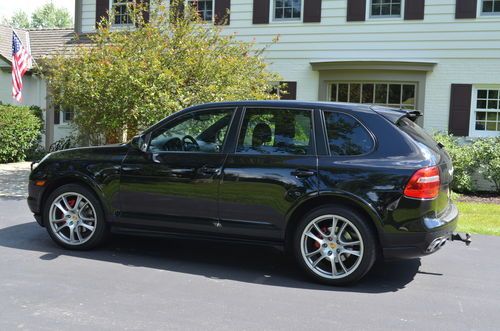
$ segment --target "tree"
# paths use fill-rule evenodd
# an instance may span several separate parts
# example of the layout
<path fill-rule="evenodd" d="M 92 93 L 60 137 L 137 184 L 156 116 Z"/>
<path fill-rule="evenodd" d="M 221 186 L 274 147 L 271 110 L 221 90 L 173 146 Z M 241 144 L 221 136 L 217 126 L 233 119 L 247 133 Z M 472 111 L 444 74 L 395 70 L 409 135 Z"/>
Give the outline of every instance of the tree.
<path fill-rule="evenodd" d="M 9 19 L 4 18 L 3 20 L 3 24 L 11 26 L 15 28 L 27 29 L 30 28 L 30 21 L 27 14 L 23 11 L 22 10 L 15 12 L 13 16 Z"/>
<path fill-rule="evenodd" d="M 72 17 L 70 13 L 64 8 L 59 8 L 55 6 L 52 2 L 45 4 L 34 11 L 31 17 L 31 22 L 30 27 L 39 29 L 46 28 L 67 28 L 73 25 L 72 21 Z"/>
<path fill-rule="evenodd" d="M 9 25 L 16 28 L 28 29 L 33 28 L 37 29 L 48 28 L 67 28 L 72 27 L 73 23 L 71 14 L 64 8 L 58 8 L 51 2 L 36 9 L 33 13 L 30 20 L 25 12 L 21 10 L 16 12 L 10 19 L 3 18 L 3 24 Z"/>
<path fill-rule="evenodd" d="M 265 99 L 278 98 L 272 91 L 272 83 L 280 80 L 277 75 L 269 72 L 262 56 L 263 49 L 256 49 L 253 43 L 237 41 L 234 35 L 223 35 L 221 28 L 200 24 L 191 8 L 186 8 L 182 11 L 171 11 L 182 15 L 168 14 L 162 3 L 155 3 L 150 22 L 145 24 L 141 14 L 143 8 L 141 4 L 131 5 L 131 13 L 135 28 L 124 30 L 109 29 L 113 18 L 112 12 L 108 21 L 103 21 L 99 26 L 96 34 L 90 36 L 93 46 L 84 45 L 74 48 L 70 56 L 66 52 L 46 61 L 44 72 L 56 103 L 73 106 L 75 110 L 74 123 L 80 133 L 92 137 L 105 137 L 108 143 L 121 141 L 124 130 L 129 138 L 144 128 L 172 113 L 191 105 L 209 102 L 244 99 Z"/>

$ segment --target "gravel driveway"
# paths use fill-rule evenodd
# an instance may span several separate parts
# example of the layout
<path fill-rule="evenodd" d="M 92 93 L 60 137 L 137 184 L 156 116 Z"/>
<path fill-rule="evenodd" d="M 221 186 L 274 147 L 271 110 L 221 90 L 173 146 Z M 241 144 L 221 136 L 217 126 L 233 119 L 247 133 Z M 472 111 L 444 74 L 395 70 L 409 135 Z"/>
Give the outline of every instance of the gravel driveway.
<path fill-rule="evenodd" d="M 20 162 L 18 163 L 0 164 L 0 198 L 19 199 L 27 197 L 27 186 L 28 178 L 30 170 L 30 162 Z"/>

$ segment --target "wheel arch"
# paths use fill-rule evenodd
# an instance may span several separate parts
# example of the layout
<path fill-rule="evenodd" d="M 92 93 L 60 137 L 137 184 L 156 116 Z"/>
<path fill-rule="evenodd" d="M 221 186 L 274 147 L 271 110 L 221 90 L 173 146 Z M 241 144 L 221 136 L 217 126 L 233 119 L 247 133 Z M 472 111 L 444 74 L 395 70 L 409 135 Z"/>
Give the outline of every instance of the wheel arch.
<path fill-rule="evenodd" d="M 82 175 L 66 175 L 49 182 L 41 197 L 41 207 L 40 211 L 42 215 L 45 207 L 46 201 L 52 192 L 53 192 L 58 188 L 64 185 L 71 184 L 76 184 L 81 186 L 91 191 L 95 195 L 99 202 L 104 212 L 106 220 L 110 220 L 110 213 L 104 201 L 104 195 L 99 186 L 86 176 Z"/>
<path fill-rule="evenodd" d="M 346 206 L 361 214 L 365 218 L 369 220 L 368 225 L 375 231 L 377 244 L 380 244 L 380 235 L 382 224 L 382 220 L 375 210 L 368 204 L 360 199 L 347 195 L 336 193 L 322 193 L 305 201 L 295 207 L 288 217 L 284 236 L 285 246 L 286 250 L 290 249 L 291 239 L 298 223 L 302 217 L 312 210 L 324 206 L 329 205 Z"/>

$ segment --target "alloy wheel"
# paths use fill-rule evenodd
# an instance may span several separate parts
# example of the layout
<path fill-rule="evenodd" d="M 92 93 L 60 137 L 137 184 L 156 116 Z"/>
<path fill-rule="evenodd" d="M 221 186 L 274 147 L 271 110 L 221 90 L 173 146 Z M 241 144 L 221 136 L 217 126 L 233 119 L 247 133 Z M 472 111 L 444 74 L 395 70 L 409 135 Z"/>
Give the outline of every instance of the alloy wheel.
<path fill-rule="evenodd" d="M 52 203 L 49 212 L 49 219 L 50 227 L 55 236 L 64 243 L 70 245 L 80 245 L 86 242 L 92 237 L 95 232 L 97 223 L 96 210 L 90 201 L 83 194 L 72 192 L 67 192 L 58 196 Z"/>
<path fill-rule="evenodd" d="M 301 237 L 301 249 L 302 257 L 308 266 L 313 272 L 322 277 L 328 279 L 340 279 L 346 277 L 354 272 L 360 264 L 363 257 L 364 247 L 363 240 L 357 227 L 348 219 L 338 215 L 322 215 L 312 220 L 305 228 Z"/>

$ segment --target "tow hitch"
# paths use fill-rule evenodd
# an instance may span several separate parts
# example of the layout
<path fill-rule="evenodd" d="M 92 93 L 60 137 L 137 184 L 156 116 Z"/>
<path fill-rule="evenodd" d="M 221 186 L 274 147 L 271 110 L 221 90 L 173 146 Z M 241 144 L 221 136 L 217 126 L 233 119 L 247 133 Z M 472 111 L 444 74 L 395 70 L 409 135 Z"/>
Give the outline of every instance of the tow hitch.
<path fill-rule="evenodd" d="M 451 241 L 461 241 L 465 243 L 467 247 L 468 246 L 469 246 L 471 242 L 471 235 L 468 233 L 463 234 L 459 233 L 453 233 L 450 238 Z"/>

